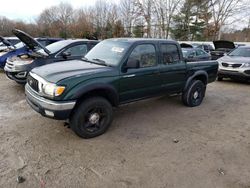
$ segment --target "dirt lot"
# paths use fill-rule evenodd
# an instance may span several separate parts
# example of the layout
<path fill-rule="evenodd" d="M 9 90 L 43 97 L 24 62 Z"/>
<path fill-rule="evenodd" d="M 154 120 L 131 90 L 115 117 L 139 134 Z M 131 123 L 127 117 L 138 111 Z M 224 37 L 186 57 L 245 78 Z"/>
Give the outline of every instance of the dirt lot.
<path fill-rule="evenodd" d="M 206 97 L 202 105 L 196 108 L 188 108 L 182 105 L 178 97 L 162 97 L 127 105 L 115 110 L 115 120 L 107 133 L 100 137 L 88 140 L 84 140 L 78 137 L 69 129 L 64 126 L 64 122 L 44 118 L 32 110 L 25 101 L 24 88 L 7 79 L 1 71 L 0 76 L 0 187 L 20 187 L 24 188 L 31 187 L 116 187 L 202 188 L 250 188 L 250 95 L 249 84 L 237 83 L 228 81 L 212 83 L 208 88 Z M 19 185 L 16 180 L 19 174 L 27 180 Z M 180 141 L 175 144 L 174 139 Z"/>

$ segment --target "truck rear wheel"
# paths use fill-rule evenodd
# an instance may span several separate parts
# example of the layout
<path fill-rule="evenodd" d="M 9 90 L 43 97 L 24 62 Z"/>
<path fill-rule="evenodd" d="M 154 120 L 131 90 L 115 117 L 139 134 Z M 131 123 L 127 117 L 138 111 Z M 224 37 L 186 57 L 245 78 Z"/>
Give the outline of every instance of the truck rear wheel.
<path fill-rule="evenodd" d="M 198 80 L 193 80 L 195 81 L 192 81 L 187 89 L 183 92 L 182 96 L 182 100 L 185 105 L 191 107 L 199 106 L 202 102 L 205 95 L 206 87 L 204 83 L 202 81 Z"/>
<path fill-rule="evenodd" d="M 90 97 L 92 98 L 88 98 L 82 102 L 80 104 L 76 109 L 70 120 L 70 126 L 73 131 L 79 136 L 83 138 L 92 138 L 100 135 L 104 133 L 108 128 L 112 122 L 113 116 L 113 112 L 111 104 L 104 98 L 100 97 Z"/>

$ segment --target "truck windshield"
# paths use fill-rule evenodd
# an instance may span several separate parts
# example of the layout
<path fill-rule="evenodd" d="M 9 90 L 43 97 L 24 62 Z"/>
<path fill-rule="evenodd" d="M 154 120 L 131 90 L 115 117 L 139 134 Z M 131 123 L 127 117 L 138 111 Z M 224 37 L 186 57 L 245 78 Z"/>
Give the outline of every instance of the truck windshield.
<path fill-rule="evenodd" d="M 95 62 L 96 59 L 101 60 L 107 64 L 108 65 L 113 66 L 117 66 L 122 58 L 126 52 L 126 51 L 130 45 L 130 44 L 126 42 L 114 41 L 107 40 L 102 42 L 101 42 L 94 47 L 85 57 L 87 59 L 91 61 L 92 60 L 94 60 Z"/>
<path fill-rule="evenodd" d="M 230 53 L 229 52 L 229 56 L 237 56 L 246 57 L 250 57 L 250 48 L 238 48 L 234 50 Z"/>

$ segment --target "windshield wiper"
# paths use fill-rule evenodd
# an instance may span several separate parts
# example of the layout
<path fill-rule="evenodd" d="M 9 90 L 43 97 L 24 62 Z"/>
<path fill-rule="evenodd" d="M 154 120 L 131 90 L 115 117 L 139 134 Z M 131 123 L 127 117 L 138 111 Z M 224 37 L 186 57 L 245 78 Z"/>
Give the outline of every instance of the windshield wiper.
<path fill-rule="evenodd" d="M 105 61 L 101 59 L 96 58 L 91 60 L 96 61 L 94 63 L 101 65 L 107 66 L 111 66 L 105 62 Z"/>
<path fill-rule="evenodd" d="M 82 58 L 81 59 L 81 60 L 91 63 L 96 63 L 90 60 L 85 57 L 84 57 Z"/>

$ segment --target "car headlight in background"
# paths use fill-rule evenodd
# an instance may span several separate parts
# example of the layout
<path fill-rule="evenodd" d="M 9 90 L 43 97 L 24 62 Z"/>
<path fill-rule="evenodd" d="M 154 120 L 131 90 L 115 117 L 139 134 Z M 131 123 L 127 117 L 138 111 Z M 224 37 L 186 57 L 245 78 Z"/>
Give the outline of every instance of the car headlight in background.
<path fill-rule="evenodd" d="M 50 97 L 59 96 L 64 92 L 65 88 L 64 86 L 58 86 L 55 84 L 47 82 L 48 83 L 43 83 L 42 87 L 42 91 L 45 95 L 50 96 Z"/>
<path fill-rule="evenodd" d="M 246 68 L 250 68 L 250 63 L 244 63 L 243 67 Z"/>

